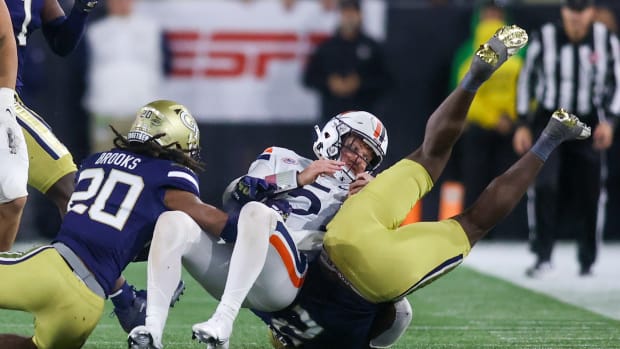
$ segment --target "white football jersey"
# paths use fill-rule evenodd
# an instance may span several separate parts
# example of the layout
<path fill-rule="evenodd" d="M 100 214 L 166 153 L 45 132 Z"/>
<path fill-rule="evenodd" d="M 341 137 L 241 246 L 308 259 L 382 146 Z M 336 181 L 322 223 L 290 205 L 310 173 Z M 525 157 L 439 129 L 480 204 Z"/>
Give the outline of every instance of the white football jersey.
<path fill-rule="evenodd" d="M 320 248 L 325 227 L 338 210 L 347 196 L 348 190 L 348 184 L 343 184 L 336 179 L 328 176 L 320 176 L 314 183 L 282 193 L 276 198 L 285 198 L 289 203 L 293 210 L 286 221 L 286 226 L 300 250 L 312 250 Z M 288 149 L 277 147 L 272 147 L 265 150 L 251 165 L 247 175 L 252 177 L 261 178 L 274 174 L 293 170 L 301 172 L 314 161 L 303 157 Z M 229 190 L 235 187 L 229 186 Z"/>

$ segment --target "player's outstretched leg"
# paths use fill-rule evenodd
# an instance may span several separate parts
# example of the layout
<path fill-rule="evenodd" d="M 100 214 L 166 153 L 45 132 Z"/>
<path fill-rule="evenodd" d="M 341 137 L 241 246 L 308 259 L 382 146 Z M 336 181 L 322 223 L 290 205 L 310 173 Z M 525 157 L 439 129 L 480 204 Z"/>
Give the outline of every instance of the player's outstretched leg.
<path fill-rule="evenodd" d="M 279 214 L 269 207 L 259 202 L 250 202 L 243 206 L 239 214 L 239 219 L 237 227 L 238 233 L 230 261 L 230 266 L 223 294 L 214 314 L 208 321 L 192 325 L 193 338 L 216 348 L 226 348 L 233 329 L 233 324 L 243 303 L 254 284 L 263 270 L 268 253 L 270 236 L 276 228 L 280 218 Z"/>
<path fill-rule="evenodd" d="M 537 174 L 552 151 L 563 142 L 573 140 L 581 140 L 589 137 L 591 132 L 590 127 L 579 121 L 577 117 L 561 109 L 553 113 L 546 127 L 530 151 L 528 152 L 503 174 L 493 180 L 473 205 L 455 218 L 464 229 L 472 245 L 484 236 L 494 226 L 509 213 L 520 200 L 528 188 L 534 181 Z"/>
<path fill-rule="evenodd" d="M 477 90 L 509 57 L 513 55 L 527 43 L 528 37 L 526 31 L 514 25 L 501 27 L 487 43 L 483 44 L 475 53 L 469 70 L 457 89 L 451 93 L 429 118 L 426 127 L 425 136 L 422 146 L 406 157 L 421 164 L 429 173 L 433 181 L 436 181 L 443 170 L 450 156 L 453 147 L 463 131 L 468 110 Z"/>

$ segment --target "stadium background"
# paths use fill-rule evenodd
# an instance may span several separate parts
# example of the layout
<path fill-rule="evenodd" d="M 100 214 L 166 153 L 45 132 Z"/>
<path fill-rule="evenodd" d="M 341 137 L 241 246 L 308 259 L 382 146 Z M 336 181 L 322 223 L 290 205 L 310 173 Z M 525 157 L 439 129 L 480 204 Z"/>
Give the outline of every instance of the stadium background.
<path fill-rule="evenodd" d="M 390 150 L 384 165 L 389 165 L 408 153 L 421 142 L 426 118 L 448 93 L 451 65 L 454 53 L 470 32 L 473 1 L 442 1 L 443 5 L 432 5 L 430 1 L 416 0 L 368 0 L 364 2 L 374 8 L 372 16 L 364 19 L 372 24 L 370 30 L 384 42 L 388 67 L 394 79 L 394 84 L 382 101 L 380 115 L 390 134 Z M 207 164 L 207 171 L 200 175 L 202 196 L 205 201 L 219 206 L 222 191 L 229 181 L 245 172 L 250 162 L 265 148 L 271 145 L 279 145 L 294 149 L 304 156 L 312 157 L 311 147 L 315 115 L 310 115 L 313 105 L 309 103 L 309 109 L 283 116 L 282 110 L 274 111 L 273 117 L 264 118 L 254 115 L 203 115 L 193 112 L 201 122 L 203 157 Z M 48 121 L 57 135 L 68 146 L 78 164 L 89 152 L 88 125 L 89 118 L 81 103 L 85 89 L 84 48 L 80 47 L 66 59 L 54 56 L 48 49 L 40 33 L 35 33 L 30 42 L 30 67 L 27 72 L 28 88 L 24 92 L 24 99 Z M 55 232 L 58 221 L 55 207 L 31 189 L 31 197 L 18 240 L 49 238 Z M 609 163 L 607 217 L 604 235 L 607 240 L 620 240 L 620 166 L 616 160 L 620 158 L 620 142 L 617 138 L 608 155 Z M 536 28 L 545 21 L 557 19 L 559 15 L 557 1 L 513 2 L 508 7 L 513 22 L 527 29 Z M 146 12 L 162 4 L 183 6 L 189 3 L 207 8 L 217 3 L 228 3 L 236 0 L 142 0 L 137 8 Z M 424 200 L 424 219 L 435 219 L 439 196 L 436 190 Z M 195 101 L 189 100 L 209 97 L 194 93 L 186 97 L 175 97 L 181 102 L 191 106 Z M 238 92 L 230 97 L 239 104 L 248 103 L 248 98 L 257 97 Z M 231 28 L 245 28 L 237 16 L 228 20 Z M 620 3 L 611 0 L 606 5 L 620 16 Z M 527 232 L 517 236 L 499 236 L 496 238 L 527 239 Z M 276 61 L 268 67 L 268 74 L 277 71 L 280 63 Z M 270 96 L 281 102 L 287 99 L 273 92 Z M 290 80 L 290 85 L 299 88 L 300 78 Z M 268 16 L 261 16 L 257 21 L 274 21 Z M 176 17 L 161 19 L 169 22 L 182 21 Z M 278 0 L 255 0 L 277 4 Z M 301 5 L 314 0 L 297 0 Z M 61 2 L 69 8 L 71 0 Z M 204 22 L 210 18 L 205 13 Z"/>

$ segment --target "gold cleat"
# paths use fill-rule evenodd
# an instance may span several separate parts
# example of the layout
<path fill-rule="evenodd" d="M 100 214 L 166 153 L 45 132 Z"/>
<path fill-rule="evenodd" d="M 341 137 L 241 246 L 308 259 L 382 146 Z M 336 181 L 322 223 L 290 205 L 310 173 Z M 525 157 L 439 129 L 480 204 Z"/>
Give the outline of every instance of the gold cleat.
<path fill-rule="evenodd" d="M 573 130 L 574 135 L 574 139 L 583 139 L 588 138 L 591 134 L 591 128 L 584 123 L 580 121 L 578 117 L 569 113 L 566 109 L 561 108 L 552 113 L 552 118 L 558 121 L 566 127 Z"/>
<path fill-rule="evenodd" d="M 498 29 L 491 40 L 496 39 L 500 41 L 506 48 L 507 58 L 513 55 L 527 44 L 528 40 L 528 36 L 526 31 L 515 25 L 510 26 L 504 26 Z M 475 54 L 482 60 L 488 64 L 494 66 L 498 64 L 500 60 L 500 53 L 494 50 L 488 42 L 479 47 Z"/>
<path fill-rule="evenodd" d="M 566 126 L 573 127 L 577 124 L 578 120 L 576 116 L 572 115 L 562 108 L 561 108 L 557 110 L 552 114 L 552 117 L 566 125 Z"/>
<path fill-rule="evenodd" d="M 504 26 L 497 30 L 494 36 L 498 38 L 505 45 L 507 49 L 508 57 L 513 55 L 527 44 L 528 40 L 528 35 L 526 31 L 516 25 L 509 26 Z"/>
<path fill-rule="evenodd" d="M 492 50 L 492 49 L 489 45 L 485 43 L 485 44 L 481 45 L 477 51 L 476 50 L 476 55 L 483 61 L 490 65 L 494 66 L 498 63 L 499 59 L 499 54 Z"/>

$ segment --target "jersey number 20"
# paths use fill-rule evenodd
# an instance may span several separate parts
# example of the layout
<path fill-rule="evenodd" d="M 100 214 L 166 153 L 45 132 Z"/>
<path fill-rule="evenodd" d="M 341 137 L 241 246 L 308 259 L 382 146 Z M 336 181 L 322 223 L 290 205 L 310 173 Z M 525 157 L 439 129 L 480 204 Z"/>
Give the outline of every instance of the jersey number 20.
<path fill-rule="evenodd" d="M 92 220 L 108 225 L 118 230 L 122 230 L 138 199 L 144 187 L 144 183 L 142 177 L 114 169 L 111 170 L 106 179 L 105 172 L 102 168 L 86 169 L 81 172 L 78 180 L 78 184 L 85 180 L 90 180 L 88 187 L 82 191 L 75 191 L 72 195 L 67 210 L 79 214 L 83 214 L 87 212 Z M 117 184 L 126 185 L 128 189 L 115 214 L 104 211 L 109 200 Z M 87 201 L 96 196 L 96 197 L 90 206 L 80 202 Z"/>

